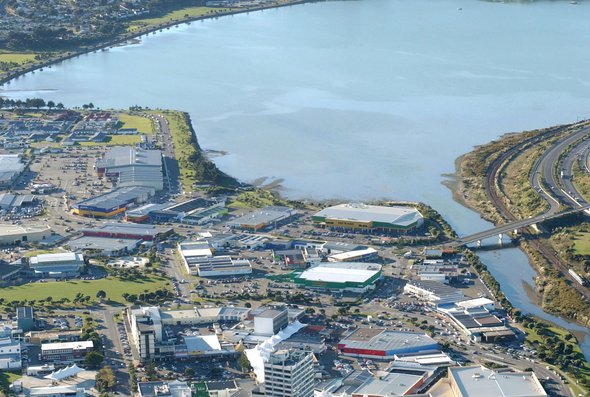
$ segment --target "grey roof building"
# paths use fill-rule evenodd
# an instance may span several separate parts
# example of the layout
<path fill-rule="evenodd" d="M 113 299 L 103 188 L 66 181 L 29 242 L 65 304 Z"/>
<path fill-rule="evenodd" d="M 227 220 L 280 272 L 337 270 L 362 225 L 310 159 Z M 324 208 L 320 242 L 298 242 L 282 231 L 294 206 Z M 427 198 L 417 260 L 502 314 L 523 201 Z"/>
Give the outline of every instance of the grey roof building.
<path fill-rule="evenodd" d="M 158 150 L 146 150 L 133 147 L 125 146 L 123 147 L 115 147 L 106 153 L 104 157 L 96 161 L 96 170 L 99 175 L 104 175 L 112 177 L 117 177 L 119 186 L 144 186 L 151 187 L 157 190 L 163 190 L 162 153 Z"/>

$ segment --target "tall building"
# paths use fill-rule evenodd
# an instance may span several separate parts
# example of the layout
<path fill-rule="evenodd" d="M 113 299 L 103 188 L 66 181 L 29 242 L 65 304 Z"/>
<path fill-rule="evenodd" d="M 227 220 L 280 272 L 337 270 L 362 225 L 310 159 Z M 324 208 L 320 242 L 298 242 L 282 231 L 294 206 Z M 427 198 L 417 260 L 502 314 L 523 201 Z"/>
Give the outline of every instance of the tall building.
<path fill-rule="evenodd" d="M 288 350 L 281 350 L 271 353 L 268 361 L 264 364 L 264 376 L 265 380 L 264 384 L 265 394 L 268 397 L 313 397 L 314 393 L 314 374 L 313 370 L 314 358 L 312 352 Z"/>

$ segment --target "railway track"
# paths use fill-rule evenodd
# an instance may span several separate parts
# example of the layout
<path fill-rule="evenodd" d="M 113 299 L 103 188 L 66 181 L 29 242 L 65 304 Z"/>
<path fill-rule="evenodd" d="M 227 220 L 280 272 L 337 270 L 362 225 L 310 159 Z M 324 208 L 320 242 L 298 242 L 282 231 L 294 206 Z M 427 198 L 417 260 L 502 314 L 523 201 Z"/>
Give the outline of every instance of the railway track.
<path fill-rule="evenodd" d="M 486 174 L 485 183 L 486 194 L 503 218 L 508 221 L 514 221 L 519 220 L 509 209 L 500 195 L 499 190 L 500 173 L 509 160 L 513 159 L 517 154 L 535 144 L 558 134 L 570 127 L 570 125 L 552 128 L 543 133 L 530 138 L 512 147 L 496 159 L 491 163 Z M 569 267 L 561 262 L 551 249 L 538 240 L 531 237 L 530 233 L 526 231 L 523 234 L 531 246 L 533 248 L 542 254 L 545 259 L 571 281 L 572 286 L 586 298 L 590 299 L 590 293 L 588 289 L 577 283 L 568 273 Z"/>

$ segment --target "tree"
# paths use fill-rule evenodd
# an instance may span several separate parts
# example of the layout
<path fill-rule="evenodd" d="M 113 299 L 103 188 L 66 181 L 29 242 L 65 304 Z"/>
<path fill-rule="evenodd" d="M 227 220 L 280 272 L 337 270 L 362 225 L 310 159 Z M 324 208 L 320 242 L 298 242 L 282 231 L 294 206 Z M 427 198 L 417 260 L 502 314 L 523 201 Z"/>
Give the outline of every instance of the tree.
<path fill-rule="evenodd" d="M 237 363 L 240 368 L 243 372 L 249 372 L 253 369 L 251 364 L 244 350 L 242 349 Z"/>
<path fill-rule="evenodd" d="M 100 367 L 104 360 L 104 357 L 99 353 L 95 351 L 91 351 L 93 352 L 88 353 L 85 358 L 84 361 L 84 365 L 90 369 L 95 369 Z"/>
<path fill-rule="evenodd" d="M 145 369 L 145 374 L 149 381 L 153 381 L 157 380 L 158 376 L 158 374 L 153 363 L 154 362 L 150 362 L 146 364 Z"/>
<path fill-rule="evenodd" d="M 46 103 L 47 108 L 51 109 L 50 110 L 55 107 L 56 107 L 56 106 L 55 102 L 54 102 L 50 100 Z"/>
<path fill-rule="evenodd" d="M 96 380 L 96 387 L 98 391 L 102 393 L 112 391 L 116 385 L 116 379 L 111 367 L 109 366 L 105 366 L 97 372 L 95 380 Z"/>
<path fill-rule="evenodd" d="M 190 367 L 187 367 L 184 371 L 184 376 L 190 379 L 192 379 L 194 377 L 195 373 L 194 369 Z"/>
<path fill-rule="evenodd" d="M 96 296 L 100 301 L 101 302 L 105 299 L 107 295 L 105 291 L 103 290 L 99 290 L 98 292 L 97 290 Z"/>

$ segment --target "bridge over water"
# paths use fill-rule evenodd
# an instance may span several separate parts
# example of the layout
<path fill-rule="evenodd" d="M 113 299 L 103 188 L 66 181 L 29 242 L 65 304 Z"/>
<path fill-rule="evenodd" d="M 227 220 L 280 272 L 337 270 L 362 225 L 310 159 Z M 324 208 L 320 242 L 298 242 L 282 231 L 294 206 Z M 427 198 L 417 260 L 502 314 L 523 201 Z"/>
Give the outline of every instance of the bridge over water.
<path fill-rule="evenodd" d="M 584 212 L 590 215 L 590 204 L 565 211 L 548 215 L 541 215 L 522 220 L 512 222 L 500 225 L 493 228 L 469 235 L 461 237 L 452 242 L 445 244 L 445 247 L 457 247 L 476 242 L 479 246 L 482 240 L 496 236 L 498 236 L 500 244 L 504 235 L 511 232 L 541 223 L 545 221 L 562 217 L 575 213 Z"/>

